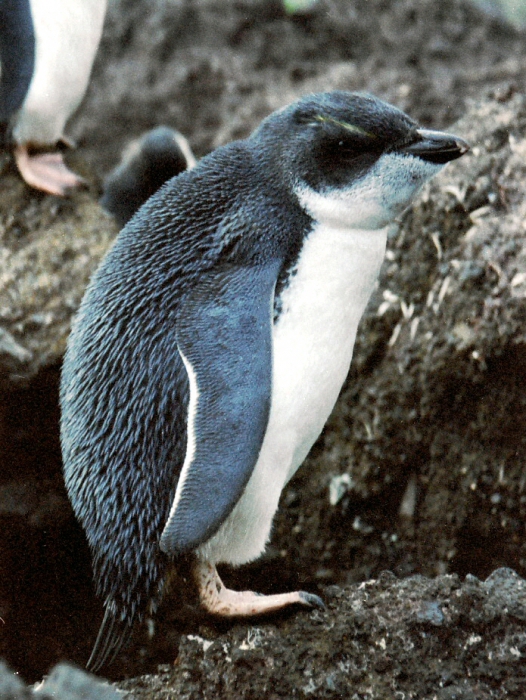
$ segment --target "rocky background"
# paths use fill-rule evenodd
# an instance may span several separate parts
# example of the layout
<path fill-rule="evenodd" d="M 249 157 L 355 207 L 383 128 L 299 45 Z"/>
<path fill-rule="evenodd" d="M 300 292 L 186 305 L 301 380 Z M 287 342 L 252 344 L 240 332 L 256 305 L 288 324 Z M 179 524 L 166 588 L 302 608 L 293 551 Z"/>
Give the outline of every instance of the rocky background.
<path fill-rule="evenodd" d="M 380 282 L 362 323 L 349 378 L 327 428 L 296 478 L 285 491 L 268 556 L 250 567 L 222 573 L 229 584 L 269 592 L 299 587 L 321 594 L 328 603 L 328 612 L 286 614 L 249 625 L 177 618 L 168 599 L 155 623 L 138 630 L 135 641 L 107 673 L 112 679 L 136 677 L 162 666 L 162 674 L 127 681 L 121 687 L 142 698 L 262 698 L 317 697 L 473 699 L 523 697 L 526 646 L 525 577 L 526 472 L 523 467 L 526 413 L 526 34 L 462 0 L 321 0 L 307 13 L 290 15 L 274 0 L 112 0 L 88 95 L 69 129 L 78 144 L 73 166 L 90 179 L 90 189 L 64 201 L 29 191 L 19 180 L 8 152 L 0 157 L 0 656 L 29 683 L 37 680 L 61 659 L 85 664 L 102 612 L 91 585 L 89 556 L 82 532 L 74 521 L 61 481 L 57 394 L 60 365 L 71 318 L 90 276 L 118 229 L 97 204 L 101 181 L 130 139 L 163 122 L 186 134 L 197 156 L 250 132 L 267 113 L 309 91 L 336 88 L 371 91 L 401 107 L 427 126 L 454 130 L 473 144 L 471 154 L 452 164 L 428 187 L 391 238 Z"/>

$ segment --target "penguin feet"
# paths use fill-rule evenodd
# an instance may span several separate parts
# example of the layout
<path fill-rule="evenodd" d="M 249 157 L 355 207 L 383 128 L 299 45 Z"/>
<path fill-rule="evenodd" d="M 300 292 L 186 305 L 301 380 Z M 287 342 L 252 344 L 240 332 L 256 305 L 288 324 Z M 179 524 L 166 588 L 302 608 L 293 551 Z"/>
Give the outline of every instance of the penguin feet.
<path fill-rule="evenodd" d="M 325 604 L 318 596 L 302 591 L 298 591 L 282 594 L 264 595 L 249 591 L 235 591 L 225 587 L 214 566 L 205 562 L 197 562 L 194 569 L 194 574 L 198 587 L 201 604 L 209 613 L 225 617 L 252 616 L 274 612 L 292 604 L 298 604 L 309 607 L 325 608 Z"/>
<path fill-rule="evenodd" d="M 16 164 L 20 173 L 27 184 L 32 187 L 53 195 L 65 196 L 68 191 L 86 184 L 85 180 L 68 169 L 64 162 L 62 154 L 57 152 L 51 153 L 40 153 L 30 154 L 27 145 L 17 145 L 14 152 Z"/>

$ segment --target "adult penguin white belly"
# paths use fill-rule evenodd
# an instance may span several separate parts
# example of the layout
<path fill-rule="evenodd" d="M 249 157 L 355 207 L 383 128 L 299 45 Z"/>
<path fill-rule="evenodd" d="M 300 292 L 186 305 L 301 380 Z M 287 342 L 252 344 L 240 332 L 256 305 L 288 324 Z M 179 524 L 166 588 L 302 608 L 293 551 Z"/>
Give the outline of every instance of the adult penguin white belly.
<path fill-rule="evenodd" d="M 4 110 L 15 146 L 15 159 L 21 175 L 28 184 L 51 194 L 64 195 L 68 190 L 81 184 L 83 180 L 67 168 L 60 152 L 38 152 L 38 149 L 53 147 L 64 137 L 65 124 L 76 109 L 85 94 L 94 58 L 101 36 L 107 0 L 10 0 L 2 10 L 4 20 L 0 29 L 0 38 L 4 103 L 14 111 Z M 14 51 L 13 38 L 20 38 L 21 44 Z M 26 83 L 22 101 L 17 105 Z M 9 96 L 14 93 L 18 96 L 13 99 Z"/>

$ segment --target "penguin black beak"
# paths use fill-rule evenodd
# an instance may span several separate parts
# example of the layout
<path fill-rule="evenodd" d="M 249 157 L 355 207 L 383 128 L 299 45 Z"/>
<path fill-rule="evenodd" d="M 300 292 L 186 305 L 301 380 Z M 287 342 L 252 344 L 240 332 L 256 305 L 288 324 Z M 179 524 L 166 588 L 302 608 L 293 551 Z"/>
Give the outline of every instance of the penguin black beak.
<path fill-rule="evenodd" d="M 418 138 L 410 144 L 401 148 L 400 152 L 419 157 L 426 161 L 437 164 L 444 164 L 460 157 L 466 153 L 469 149 L 469 144 L 459 137 L 448 133 L 437 131 L 422 129 L 418 129 L 416 133 Z"/>

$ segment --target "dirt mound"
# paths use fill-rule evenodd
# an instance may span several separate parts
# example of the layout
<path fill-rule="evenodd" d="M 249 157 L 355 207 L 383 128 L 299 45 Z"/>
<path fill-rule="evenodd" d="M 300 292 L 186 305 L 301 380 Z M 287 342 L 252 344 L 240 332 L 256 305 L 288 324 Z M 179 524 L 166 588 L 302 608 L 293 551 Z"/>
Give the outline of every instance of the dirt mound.
<path fill-rule="evenodd" d="M 452 123 L 463 115 L 467 98 L 478 96 L 483 88 L 513 83 L 522 90 L 526 84 L 524 35 L 480 12 L 469 1 L 448 0 L 438 3 L 431 0 L 320 0 L 307 15 L 287 16 L 281 0 L 187 0 L 175 3 L 169 0 L 116 0 L 110 4 L 106 27 L 87 98 L 71 129 L 90 165 L 103 172 L 116 163 L 124 142 L 163 122 L 187 135 L 197 156 L 227 142 L 246 135 L 271 111 L 307 92 L 331 89 L 368 90 L 406 110 L 422 123 L 438 127 Z"/>

